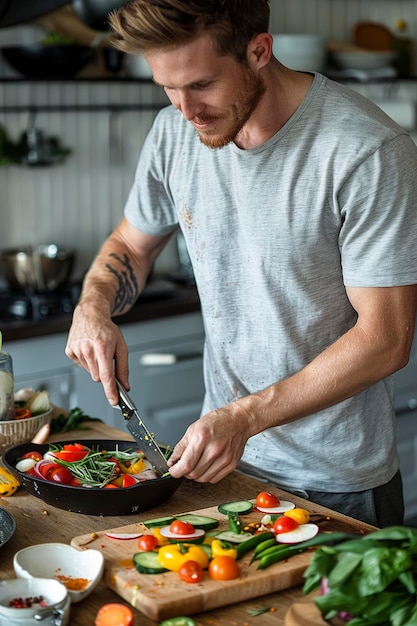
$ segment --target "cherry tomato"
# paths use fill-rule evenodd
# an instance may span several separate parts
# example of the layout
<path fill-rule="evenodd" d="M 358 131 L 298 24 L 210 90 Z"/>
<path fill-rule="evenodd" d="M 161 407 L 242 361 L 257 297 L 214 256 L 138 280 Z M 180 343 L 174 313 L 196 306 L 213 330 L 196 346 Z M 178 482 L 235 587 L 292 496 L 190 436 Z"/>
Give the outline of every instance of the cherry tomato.
<path fill-rule="evenodd" d="M 194 534 L 195 530 L 194 526 L 190 523 L 185 521 L 179 520 L 174 520 L 170 525 L 169 529 L 171 533 L 181 535 L 185 535 Z"/>
<path fill-rule="evenodd" d="M 299 526 L 299 523 L 294 519 L 290 517 L 282 515 L 276 519 L 273 525 L 273 530 L 275 534 L 278 534 L 292 531 Z"/>
<path fill-rule="evenodd" d="M 181 579 L 188 583 L 196 583 L 201 582 L 204 578 L 204 572 L 200 564 L 193 560 L 189 560 L 184 562 L 181 566 L 178 572 Z"/>
<path fill-rule="evenodd" d="M 235 559 L 229 556 L 225 555 L 218 555 L 211 560 L 209 564 L 208 571 L 210 578 L 217 580 L 231 580 L 236 578 L 240 576 L 240 569 Z"/>
<path fill-rule="evenodd" d="M 40 477 L 46 479 L 48 479 L 47 475 L 48 471 L 49 471 L 57 467 L 57 464 L 53 462 L 49 462 L 45 460 L 40 460 L 42 461 L 37 462 L 34 469 L 35 473 Z"/>
<path fill-rule="evenodd" d="M 261 492 L 257 495 L 256 502 L 256 506 L 263 508 L 274 508 L 279 506 L 280 502 L 277 496 L 269 492 Z"/>
<path fill-rule="evenodd" d="M 41 461 L 43 458 L 41 454 L 37 451 L 31 451 L 26 453 L 20 458 L 24 459 L 28 459 L 26 458 L 32 459 L 36 461 Z"/>
<path fill-rule="evenodd" d="M 304 524 L 309 522 L 310 516 L 309 512 L 307 510 L 300 508 L 294 508 L 294 509 L 287 511 L 284 512 L 284 515 L 293 519 L 300 524 Z"/>
<path fill-rule="evenodd" d="M 140 537 L 139 538 L 137 544 L 139 549 L 144 552 L 151 551 L 158 545 L 158 541 L 156 537 L 153 535 L 149 534 L 145 534 Z"/>
<path fill-rule="evenodd" d="M 68 485 L 72 483 L 73 477 L 69 469 L 65 467 L 59 467 L 59 466 L 52 469 L 48 470 L 47 475 L 47 479 L 56 483 Z"/>

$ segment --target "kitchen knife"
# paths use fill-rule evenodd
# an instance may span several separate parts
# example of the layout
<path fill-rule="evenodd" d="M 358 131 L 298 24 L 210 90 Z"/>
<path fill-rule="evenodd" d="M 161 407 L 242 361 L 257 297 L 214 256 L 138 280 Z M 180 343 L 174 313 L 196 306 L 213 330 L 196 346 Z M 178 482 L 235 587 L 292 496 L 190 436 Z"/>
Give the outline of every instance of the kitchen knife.
<path fill-rule="evenodd" d="M 119 395 L 119 406 L 126 423 L 128 429 L 134 437 L 136 442 L 154 467 L 159 477 L 168 472 L 168 466 L 164 456 L 153 437 L 141 418 L 133 402 L 125 389 L 116 378 Z"/>

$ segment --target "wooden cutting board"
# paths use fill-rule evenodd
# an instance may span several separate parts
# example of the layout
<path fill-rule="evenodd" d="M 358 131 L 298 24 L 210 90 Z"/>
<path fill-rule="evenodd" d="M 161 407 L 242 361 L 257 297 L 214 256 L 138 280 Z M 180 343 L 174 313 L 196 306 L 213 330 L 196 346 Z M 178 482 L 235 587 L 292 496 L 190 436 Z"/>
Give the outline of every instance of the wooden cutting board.
<path fill-rule="evenodd" d="M 257 563 L 249 564 L 252 553 L 240 560 L 241 576 L 237 579 L 225 582 L 211 580 L 206 573 L 203 583 L 191 584 L 183 582 L 175 572 L 149 575 L 137 572 L 133 565 L 132 558 L 137 549 L 137 539 L 127 540 L 112 539 L 106 536 L 106 531 L 75 537 L 71 542 L 72 546 L 81 550 L 92 548 L 102 551 L 105 557 L 105 580 L 107 585 L 125 600 L 148 617 L 156 621 L 185 614 L 190 615 L 250 599 L 303 584 L 303 573 L 311 558 L 311 553 L 304 553 L 291 557 L 288 561 L 275 564 L 264 570 L 257 570 Z M 324 518 L 319 527 L 324 531 L 357 532 L 355 521 L 346 517 L 341 518 Z M 228 529 L 227 517 L 219 513 L 216 506 L 192 512 L 194 514 L 212 517 L 219 520 L 219 531 Z M 109 530 L 120 533 L 151 532 L 140 522 Z M 260 521 L 263 514 L 256 511 L 242 517 L 242 522 Z"/>

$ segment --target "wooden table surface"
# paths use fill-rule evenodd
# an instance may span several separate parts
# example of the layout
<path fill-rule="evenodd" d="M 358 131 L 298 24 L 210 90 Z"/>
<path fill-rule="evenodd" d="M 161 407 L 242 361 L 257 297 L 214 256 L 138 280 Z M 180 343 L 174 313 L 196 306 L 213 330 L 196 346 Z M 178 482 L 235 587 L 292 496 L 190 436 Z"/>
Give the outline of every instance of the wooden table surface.
<path fill-rule="evenodd" d="M 185 481 L 168 502 L 146 513 L 124 516 L 90 516 L 68 512 L 48 505 L 20 488 L 13 496 L 0 498 L 0 506 L 8 511 L 16 521 L 15 535 L 0 549 L 0 580 L 15 578 L 13 567 L 13 556 L 19 550 L 29 545 L 50 542 L 60 542 L 68 544 L 76 536 L 126 525 L 150 518 L 181 513 L 216 505 L 221 502 L 245 499 L 254 499 L 259 492 L 270 489 L 283 499 L 289 499 L 299 506 L 303 506 L 311 511 L 331 516 L 337 523 L 347 523 L 347 531 L 352 531 L 352 526 L 359 531 L 375 530 L 371 527 L 281 491 L 275 487 L 234 472 L 216 485 L 202 484 Z M 200 626 L 276 626 L 285 623 L 285 615 L 289 606 L 302 598 L 301 588 L 294 588 L 192 616 Z M 98 609 L 107 602 L 125 602 L 102 581 L 87 598 L 71 607 L 70 626 L 93 626 Z M 88 422 L 89 430 L 52 435 L 47 442 L 66 440 L 97 439 L 131 440 L 130 435 L 100 422 Z M 135 626 L 155 626 L 155 623 L 134 608 Z M 274 607 L 275 611 L 256 617 L 250 616 L 247 611 L 266 607 Z"/>

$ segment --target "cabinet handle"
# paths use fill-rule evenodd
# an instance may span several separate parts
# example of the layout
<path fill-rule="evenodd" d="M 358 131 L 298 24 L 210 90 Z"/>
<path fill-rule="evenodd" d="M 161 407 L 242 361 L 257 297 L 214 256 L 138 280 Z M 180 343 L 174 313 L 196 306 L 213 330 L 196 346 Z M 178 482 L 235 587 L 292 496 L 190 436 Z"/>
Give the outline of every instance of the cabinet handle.
<path fill-rule="evenodd" d="M 202 352 L 192 352 L 194 353 L 182 354 L 177 355 L 173 353 L 149 353 L 145 354 L 140 357 L 140 364 L 144 366 L 157 366 L 172 365 L 177 363 L 177 362 L 202 358 Z"/>

